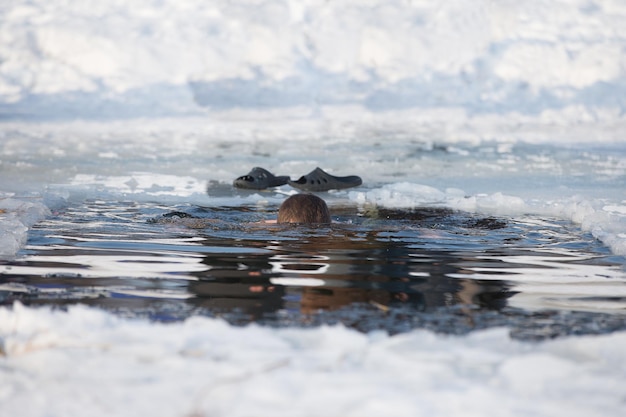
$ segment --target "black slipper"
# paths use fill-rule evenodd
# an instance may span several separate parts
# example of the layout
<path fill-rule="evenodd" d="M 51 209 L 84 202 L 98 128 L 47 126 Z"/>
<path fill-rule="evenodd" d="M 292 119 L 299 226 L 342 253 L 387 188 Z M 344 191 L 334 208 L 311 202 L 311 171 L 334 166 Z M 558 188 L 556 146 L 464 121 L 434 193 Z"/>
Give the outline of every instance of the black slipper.
<path fill-rule="evenodd" d="M 336 177 L 329 174 L 318 167 L 308 174 L 301 177 L 296 181 L 289 180 L 288 182 L 292 187 L 307 191 L 327 191 L 333 189 L 341 189 L 359 186 L 362 184 L 362 179 L 357 176 Z"/>
<path fill-rule="evenodd" d="M 287 176 L 275 176 L 271 173 L 263 168 L 259 167 L 254 167 L 249 173 L 234 180 L 233 185 L 239 188 L 260 190 L 271 187 L 275 187 L 287 184 L 289 177 Z"/>

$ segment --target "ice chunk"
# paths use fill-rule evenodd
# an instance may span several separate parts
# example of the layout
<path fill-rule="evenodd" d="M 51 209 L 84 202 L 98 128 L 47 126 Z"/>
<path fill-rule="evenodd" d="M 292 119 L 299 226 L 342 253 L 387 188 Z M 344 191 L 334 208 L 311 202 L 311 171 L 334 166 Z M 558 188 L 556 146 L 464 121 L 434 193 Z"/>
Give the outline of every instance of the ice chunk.
<path fill-rule="evenodd" d="M 0 256 L 5 257 L 9 257 L 15 255 L 20 248 L 25 244 L 27 237 L 27 233 L 30 227 L 50 214 L 50 210 L 42 203 L 38 201 L 27 201 L 16 198 L 0 198 Z"/>

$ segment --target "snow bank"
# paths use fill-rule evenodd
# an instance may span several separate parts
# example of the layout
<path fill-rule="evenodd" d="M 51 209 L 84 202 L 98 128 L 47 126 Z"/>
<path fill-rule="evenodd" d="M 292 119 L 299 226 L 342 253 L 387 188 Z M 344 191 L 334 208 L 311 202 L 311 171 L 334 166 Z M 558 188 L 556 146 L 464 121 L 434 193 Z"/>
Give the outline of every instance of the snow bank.
<path fill-rule="evenodd" d="M 373 110 L 413 108 L 459 108 L 469 113 L 520 113 L 560 120 L 572 112 L 585 119 L 621 118 L 626 106 L 625 48 L 626 8 L 621 0 L 549 2 L 534 0 L 518 3 L 507 1 L 443 2 L 371 0 L 367 1 L 282 0 L 272 1 L 135 0 L 132 6 L 121 0 L 87 4 L 79 0 L 58 1 L 34 0 L 27 3 L 17 1 L 0 4 L 0 110 L 9 117 L 29 115 L 111 117 L 197 112 L 202 106 L 214 109 L 339 105 L 354 104 Z"/>
<path fill-rule="evenodd" d="M 268 415 L 310 416 L 364 415 L 425 416 L 485 415 L 497 410 L 500 415 L 567 416 L 622 416 L 623 407 L 623 387 L 626 382 L 626 333 L 616 333 L 605 336 L 567 338 L 533 345 L 511 340 L 505 328 L 476 332 L 464 337 L 441 336 L 423 330 L 390 337 L 383 333 L 363 334 L 340 327 L 324 327 L 313 329 L 273 329 L 254 326 L 239 328 L 214 319 L 196 317 L 176 324 L 159 324 L 121 319 L 102 311 L 76 306 L 64 312 L 27 308 L 17 304 L 11 309 L 0 309 L 0 374 L 4 383 L 0 396 L 3 413 L 26 417 L 49 416 L 83 416 L 88 409 L 91 416 L 129 415 L 174 416 L 235 416 Z"/>

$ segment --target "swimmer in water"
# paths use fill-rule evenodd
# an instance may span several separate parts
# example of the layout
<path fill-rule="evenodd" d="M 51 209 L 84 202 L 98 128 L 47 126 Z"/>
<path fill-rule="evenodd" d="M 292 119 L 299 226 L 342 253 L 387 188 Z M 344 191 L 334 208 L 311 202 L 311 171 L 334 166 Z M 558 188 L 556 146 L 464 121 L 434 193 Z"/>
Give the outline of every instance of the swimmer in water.
<path fill-rule="evenodd" d="M 279 208 L 278 215 L 276 220 L 266 220 L 253 224 L 330 224 L 331 220 L 329 208 L 323 199 L 313 194 L 296 194 L 289 197 L 283 202 Z M 225 224 L 224 220 L 207 218 L 200 218 L 184 212 L 174 211 L 157 218 L 149 220 L 150 223 L 168 223 L 185 225 L 187 227 L 199 229 L 213 225 Z"/>
<path fill-rule="evenodd" d="M 278 214 L 277 223 L 284 223 L 327 224 L 331 223 L 330 213 L 327 205 L 323 199 L 312 194 L 297 194 L 289 197 L 281 204 Z"/>

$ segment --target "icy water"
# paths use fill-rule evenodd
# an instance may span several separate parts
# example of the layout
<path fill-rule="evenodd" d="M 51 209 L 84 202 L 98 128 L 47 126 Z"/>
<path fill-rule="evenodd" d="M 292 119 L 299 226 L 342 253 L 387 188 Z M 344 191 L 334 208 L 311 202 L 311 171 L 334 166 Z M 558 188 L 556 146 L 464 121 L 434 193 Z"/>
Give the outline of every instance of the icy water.
<path fill-rule="evenodd" d="M 0 415 L 25 417 L 142 416 L 160 417 L 341 416 L 445 417 L 494 415 L 546 417 L 623 417 L 626 398 L 626 3 L 622 0 L 582 1 L 433 1 L 153 0 L 86 2 L 79 0 L 0 1 Z M 362 187 L 323 194 L 335 218 L 332 226 L 313 228 L 271 226 L 260 222 L 274 217 L 290 186 L 251 194 L 232 190 L 231 181 L 257 165 L 295 179 L 319 166 L 333 175 L 361 175 Z"/>
<path fill-rule="evenodd" d="M 511 327 L 513 336 L 525 339 L 539 339 L 570 334 L 594 334 L 626 329 L 622 314 L 626 304 L 624 261 L 575 225 L 563 220 L 529 217 L 492 217 L 439 208 L 387 209 L 366 210 L 355 205 L 331 206 L 334 222 L 331 226 L 290 226 L 259 223 L 275 216 L 276 206 L 204 207 L 185 205 L 173 207 L 147 202 L 90 200 L 61 210 L 32 228 L 27 244 L 14 260 L 0 264 L 0 304 L 11 305 L 18 300 L 27 305 L 65 306 L 78 303 L 100 307 L 124 316 L 143 317 L 159 321 L 181 320 L 194 315 L 219 316 L 237 325 L 256 322 L 274 326 L 305 326 L 340 323 L 364 331 L 382 329 L 394 334 L 416 328 L 427 328 L 444 333 L 465 333 L 474 329 L 505 325 Z"/>

